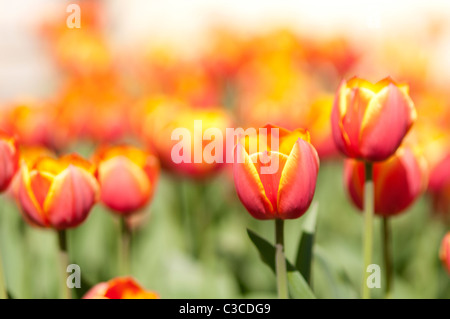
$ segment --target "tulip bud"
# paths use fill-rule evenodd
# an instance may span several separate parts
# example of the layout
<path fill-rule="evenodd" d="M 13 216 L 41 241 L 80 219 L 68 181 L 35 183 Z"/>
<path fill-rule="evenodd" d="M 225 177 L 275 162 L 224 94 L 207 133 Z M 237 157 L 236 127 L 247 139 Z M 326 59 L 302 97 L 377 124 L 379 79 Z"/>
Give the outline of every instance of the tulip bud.
<path fill-rule="evenodd" d="M 439 256 L 443 264 L 444 267 L 448 272 L 450 276 L 450 232 L 448 232 L 444 237 L 442 241 L 439 253 Z"/>
<path fill-rule="evenodd" d="M 157 158 L 149 153 L 131 146 L 114 146 L 116 147 L 101 148 L 94 157 L 94 161 L 97 163 L 98 169 L 97 175 L 100 186 L 101 201 L 115 212 L 124 215 L 128 215 L 136 211 L 146 205 L 152 197 L 155 190 L 159 174 L 159 164 Z"/>
<path fill-rule="evenodd" d="M 43 227 L 50 227 L 60 230 L 76 227 L 86 219 L 90 210 L 97 200 L 98 194 L 98 184 L 94 177 L 95 167 L 94 165 L 75 154 L 70 154 L 57 159 L 47 157 L 39 158 L 31 167 L 22 161 L 21 169 L 16 192 L 17 199 L 24 217 L 27 221 L 33 225 Z"/>
<path fill-rule="evenodd" d="M 89 290 L 83 297 L 83 299 L 159 299 L 160 297 L 156 292 L 144 290 L 132 277 L 119 277 L 111 280 L 107 282 L 103 282 L 96 285 Z"/>
<path fill-rule="evenodd" d="M 382 161 L 394 154 L 417 117 L 415 107 L 408 93 L 408 86 L 395 83 L 392 79 L 387 78 L 375 84 L 358 78 L 353 78 L 347 82 L 342 82 L 336 94 L 331 118 L 333 135 L 337 147 L 347 157 L 370 161 Z"/>
<path fill-rule="evenodd" d="M 233 166 L 235 187 L 240 200 L 252 216 L 258 219 L 295 219 L 304 214 L 313 199 L 319 166 L 319 160 L 317 152 L 310 143 L 309 132 L 299 129 L 292 132 L 284 129 L 269 125 L 265 127 L 267 134 L 259 134 L 239 142 L 235 147 L 234 162 Z M 256 151 L 249 147 L 252 141 L 258 140 L 259 146 L 261 137 L 268 141 L 268 145 L 272 145 L 272 139 L 276 137 L 276 130 L 278 135 L 278 151 L 264 145 Z"/>
<path fill-rule="evenodd" d="M 423 159 L 408 148 L 401 148 L 390 158 L 387 161 L 374 163 L 373 168 L 373 176 L 375 195 L 375 213 L 382 216 L 390 216 L 398 214 L 402 212 L 414 202 L 424 190 L 426 185 L 426 174 Z M 365 175 L 364 162 L 353 159 L 347 159 L 345 163 L 344 172 L 344 177 L 347 190 L 354 204 L 362 211 L 364 206 L 363 199 Z"/>
<path fill-rule="evenodd" d="M 7 189 L 16 172 L 18 168 L 19 159 L 19 155 L 17 143 L 15 139 L 0 131 L 0 193 Z"/>

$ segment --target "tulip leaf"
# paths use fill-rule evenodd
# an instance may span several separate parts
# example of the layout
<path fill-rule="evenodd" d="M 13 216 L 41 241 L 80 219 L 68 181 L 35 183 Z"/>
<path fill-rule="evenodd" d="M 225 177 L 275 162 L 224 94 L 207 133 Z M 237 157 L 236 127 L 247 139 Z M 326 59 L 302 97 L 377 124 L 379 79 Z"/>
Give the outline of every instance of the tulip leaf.
<path fill-rule="evenodd" d="M 318 202 L 314 202 L 311 207 L 310 212 L 304 217 L 306 217 L 305 221 L 303 225 L 303 230 L 300 238 L 295 265 L 300 272 L 308 283 L 311 286 L 311 268 L 313 257 L 313 252 L 314 240 L 316 228 L 316 224 L 318 212 Z"/>
<path fill-rule="evenodd" d="M 298 299 L 314 299 L 316 298 L 314 294 L 309 286 L 301 274 L 286 257 L 286 261 L 288 284 L 290 293 L 293 298 Z M 275 262 L 275 254 L 276 250 L 274 246 L 265 239 L 260 236 L 251 230 L 247 229 L 248 234 L 251 240 L 256 247 L 258 251 L 263 262 L 270 267 L 273 272 L 276 273 Z"/>

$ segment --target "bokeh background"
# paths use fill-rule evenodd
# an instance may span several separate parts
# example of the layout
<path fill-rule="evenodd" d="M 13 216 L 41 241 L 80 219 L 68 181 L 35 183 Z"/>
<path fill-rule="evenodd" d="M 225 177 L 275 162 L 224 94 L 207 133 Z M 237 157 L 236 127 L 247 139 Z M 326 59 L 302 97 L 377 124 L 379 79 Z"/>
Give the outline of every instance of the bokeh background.
<path fill-rule="evenodd" d="M 387 76 L 408 84 L 419 114 L 417 134 L 428 160 L 430 172 L 449 153 L 450 101 L 450 3 L 446 1 L 213 1 L 144 1 L 76 1 L 81 7 L 81 29 L 68 29 L 65 24 L 68 1 L 44 0 L 3 1 L 0 5 L 0 127 L 17 135 L 22 145 L 41 145 L 60 153 L 75 151 L 89 158 L 99 144 L 125 142 L 157 149 L 164 168 L 154 199 L 136 220 L 132 248 L 131 273 L 145 287 L 159 292 L 162 298 L 231 298 L 276 297 L 275 276 L 260 260 L 246 233 L 248 227 L 272 240 L 273 223 L 253 220 L 237 199 L 228 167 L 185 172 L 177 170 L 164 157 L 167 148 L 154 141 L 168 137 L 156 129 L 158 122 L 182 124 L 185 119 L 176 113 L 210 111 L 224 113 L 224 122 L 243 127 L 260 126 L 268 122 L 290 128 L 307 127 L 322 159 L 315 199 L 319 208 L 313 271 L 313 289 L 319 298 L 355 298 L 359 296 L 362 262 L 362 216 L 351 203 L 343 186 L 342 163 L 331 138 L 329 120 L 333 96 L 340 81 L 356 75 L 375 82 Z M 450 298 L 450 280 L 438 258 L 439 244 L 449 225 L 449 181 L 445 190 L 437 194 L 426 191 L 411 208 L 393 219 L 394 261 L 395 267 L 394 298 Z M 58 296 L 57 244 L 54 232 L 29 227 L 23 221 L 14 202 L 6 194 L 1 197 L 0 240 L 8 286 L 13 297 L 24 298 L 52 298 Z M 84 283 L 79 296 L 91 285 L 117 277 L 118 221 L 105 207 L 97 204 L 85 224 L 69 232 L 70 257 L 81 268 Z M 304 221 L 300 219 L 286 223 L 287 257 L 293 258 Z M 375 246 L 374 262 L 382 264 L 381 247 Z M 380 224 L 378 219 L 375 225 L 375 242 L 379 243 Z M 373 293 L 382 297 L 381 288 Z"/>

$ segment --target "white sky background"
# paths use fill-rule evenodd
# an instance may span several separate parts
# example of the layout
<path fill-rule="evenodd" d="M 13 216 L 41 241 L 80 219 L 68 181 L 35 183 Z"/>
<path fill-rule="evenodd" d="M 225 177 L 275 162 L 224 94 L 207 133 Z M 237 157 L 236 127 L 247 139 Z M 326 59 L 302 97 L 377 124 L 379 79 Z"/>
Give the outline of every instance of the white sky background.
<path fill-rule="evenodd" d="M 443 48 L 437 56 L 436 71 L 445 81 L 450 81 L 450 0 L 376 1 L 334 0 L 196 0 L 108 0 L 108 9 L 105 13 L 111 23 L 108 30 L 114 47 L 125 51 L 141 45 L 150 39 L 178 44 L 182 48 L 193 48 L 210 25 L 219 22 L 245 30 L 254 31 L 268 30 L 273 26 L 286 25 L 319 36 L 344 32 L 352 37 L 375 41 L 385 36 L 420 37 L 426 22 L 425 17 L 431 14 L 447 21 L 447 39 L 439 45 Z M 0 104 L 20 98 L 49 96 L 52 90 L 52 83 L 57 72 L 53 69 L 44 45 L 36 34 L 35 25 L 45 17 L 48 12 L 61 10 L 64 15 L 66 5 L 78 1 L 52 0 L 0 0 Z"/>

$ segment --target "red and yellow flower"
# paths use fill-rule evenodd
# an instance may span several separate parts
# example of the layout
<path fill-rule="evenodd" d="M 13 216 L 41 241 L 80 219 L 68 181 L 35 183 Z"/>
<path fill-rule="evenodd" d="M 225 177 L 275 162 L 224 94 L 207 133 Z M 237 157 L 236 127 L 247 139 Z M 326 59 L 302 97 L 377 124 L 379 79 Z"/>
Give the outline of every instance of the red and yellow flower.
<path fill-rule="evenodd" d="M 417 117 L 414 104 L 409 95 L 408 85 L 395 83 L 391 78 L 387 78 L 375 84 L 356 77 L 348 81 L 343 81 L 339 87 L 335 99 L 331 118 L 333 135 L 337 147 L 346 157 L 361 159 L 368 161 L 382 161 L 394 154 Z"/>
<path fill-rule="evenodd" d="M 92 207 L 98 199 L 98 184 L 94 176 L 95 170 L 94 165 L 75 154 L 69 154 L 56 159 L 51 157 L 43 157 L 38 159 L 33 165 L 29 166 L 23 160 L 18 182 L 16 194 L 17 200 L 25 219 L 32 225 L 43 227 L 50 227 L 59 230 L 75 227 L 82 223 L 87 217 Z"/>
<path fill-rule="evenodd" d="M 19 164 L 19 154 L 18 147 L 16 139 L 12 137 L 1 131 L 0 132 L 0 193 L 7 189 L 11 182 L 18 168 Z"/>
<path fill-rule="evenodd" d="M 159 173 L 159 164 L 158 160 L 153 154 L 132 146 L 124 146 L 103 147 L 99 149 L 94 158 L 98 168 L 97 175 L 100 186 L 100 194 L 101 201 L 115 212 L 125 215 L 130 214 L 138 210 L 148 203 L 154 193 L 158 179 Z"/>
<path fill-rule="evenodd" d="M 83 299 L 159 299 L 160 297 L 158 293 L 152 291 L 148 291 L 143 288 L 131 277 L 117 277 L 107 282 L 103 282 L 98 284 L 93 287 L 84 295 Z"/>
<path fill-rule="evenodd" d="M 413 150 L 407 147 L 402 147 L 392 157 L 385 161 L 374 163 L 373 168 L 373 176 L 375 196 L 375 214 L 383 216 L 390 216 L 398 214 L 402 212 L 410 206 L 419 196 L 425 190 L 427 181 L 427 169 L 423 158 L 419 155 L 414 153 Z M 347 159 L 345 163 L 344 173 L 344 177 L 347 190 L 354 204 L 362 211 L 364 205 L 363 200 L 365 176 L 364 162 L 353 159 Z"/>
<path fill-rule="evenodd" d="M 319 166 L 319 160 L 317 152 L 310 143 L 309 132 L 299 129 L 292 131 L 277 127 L 268 125 L 266 132 L 255 136 L 247 136 L 239 141 L 235 148 L 233 169 L 234 173 L 234 180 L 238 197 L 252 216 L 258 219 L 292 219 L 297 218 L 304 214 L 310 205 L 314 195 Z M 271 149 L 272 139 L 276 137 L 278 133 L 278 150 Z M 252 151 L 252 141 L 258 141 L 258 145 L 262 144 L 258 149 Z M 267 145 L 259 142 L 262 137 L 267 141 Z"/>

